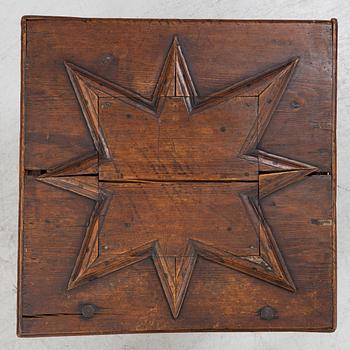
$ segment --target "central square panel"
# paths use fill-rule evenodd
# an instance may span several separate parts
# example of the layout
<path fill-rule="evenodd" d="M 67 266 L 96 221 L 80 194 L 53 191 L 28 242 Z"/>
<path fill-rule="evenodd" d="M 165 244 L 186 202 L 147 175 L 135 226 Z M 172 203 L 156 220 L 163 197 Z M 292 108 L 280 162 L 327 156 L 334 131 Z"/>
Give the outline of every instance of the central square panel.
<path fill-rule="evenodd" d="M 258 96 L 231 96 L 221 92 L 217 101 L 212 100 L 196 110 L 194 97 L 180 89 L 176 92 L 174 85 L 181 84 L 173 74 L 168 83 L 164 82 L 166 91 L 151 108 L 127 96 L 105 97 L 99 93 L 97 113 L 99 133 L 105 152 L 99 152 L 98 165 L 98 191 L 103 199 L 97 218 L 98 226 L 95 260 L 84 272 L 77 274 L 76 282 L 87 282 L 91 276 L 98 278 L 151 255 L 174 319 L 178 317 L 198 255 L 256 275 L 257 266 L 265 273 L 271 272 L 272 268 L 260 255 L 260 229 L 258 216 L 250 214 L 254 210 L 250 198 L 259 199 L 258 156 L 251 151 L 257 146 L 258 128 Z M 90 106 L 97 102 L 91 98 L 87 102 Z M 247 150 L 252 152 L 253 159 L 249 159 Z"/>

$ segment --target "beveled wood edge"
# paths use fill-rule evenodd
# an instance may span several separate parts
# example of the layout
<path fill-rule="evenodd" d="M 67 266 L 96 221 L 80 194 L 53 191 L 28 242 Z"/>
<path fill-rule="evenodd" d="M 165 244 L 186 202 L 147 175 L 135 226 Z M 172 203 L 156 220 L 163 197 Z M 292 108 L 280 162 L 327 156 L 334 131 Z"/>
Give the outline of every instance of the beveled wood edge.
<path fill-rule="evenodd" d="M 24 163 L 25 144 L 24 140 L 25 124 L 24 115 L 25 117 L 25 69 L 27 41 L 27 23 L 25 17 L 22 17 L 21 26 L 21 81 L 20 104 L 20 129 L 19 152 L 19 198 L 18 221 L 18 228 L 17 273 L 17 325 L 16 330 L 17 336 L 23 336 L 23 332 L 21 327 L 22 317 L 22 290 L 23 250 L 23 217 L 24 195 L 24 184 L 25 180 Z"/>
<path fill-rule="evenodd" d="M 259 327 L 245 328 L 221 328 L 219 327 L 214 329 L 210 328 L 196 329 L 192 329 L 182 328 L 170 331 L 161 329 L 156 329 L 132 331 L 126 330 L 103 331 L 99 332 L 95 330 L 92 331 L 88 330 L 84 330 L 72 332 L 45 333 L 45 331 L 33 333 L 31 332 L 22 332 L 19 336 L 24 338 L 45 337 L 70 336 L 103 335 L 133 334 L 162 333 L 200 333 L 207 332 L 205 333 L 230 332 L 236 333 L 255 332 L 297 332 L 304 333 L 308 332 L 319 333 L 330 333 L 334 332 L 333 327 L 304 327 L 300 326 L 290 327 L 278 327 L 280 328 L 264 326 Z M 78 314 L 74 315 L 72 314 L 67 317 L 81 317 Z M 50 316 L 41 315 L 40 318 L 49 318 Z M 110 317 L 110 314 L 105 316 Z M 99 316 L 103 316 L 101 313 Z"/>
<path fill-rule="evenodd" d="M 114 18 L 98 17 L 87 17 L 65 16 L 56 16 L 34 15 L 23 15 L 21 18 L 22 21 L 31 20 L 64 20 L 68 21 L 72 20 L 77 21 L 91 21 L 89 20 L 98 21 L 120 21 L 157 22 L 161 21 L 168 22 L 215 22 L 228 23 L 232 22 L 241 23 L 294 23 L 327 24 L 333 25 L 334 19 L 304 19 L 306 20 L 298 19 L 241 19 L 237 18 L 225 19 L 203 18 L 146 18 L 118 17 Z"/>
<path fill-rule="evenodd" d="M 332 299 L 333 315 L 331 332 L 335 331 L 337 327 L 337 220 L 336 209 L 337 187 L 337 144 L 336 139 L 337 117 L 337 73 L 338 39 L 338 26 L 337 19 L 334 18 L 331 20 L 332 24 L 332 170 L 331 174 L 332 178 L 332 217 L 333 221 L 332 230 L 332 248 L 333 270 L 333 280 L 332 282 L 333 286 Z"/>

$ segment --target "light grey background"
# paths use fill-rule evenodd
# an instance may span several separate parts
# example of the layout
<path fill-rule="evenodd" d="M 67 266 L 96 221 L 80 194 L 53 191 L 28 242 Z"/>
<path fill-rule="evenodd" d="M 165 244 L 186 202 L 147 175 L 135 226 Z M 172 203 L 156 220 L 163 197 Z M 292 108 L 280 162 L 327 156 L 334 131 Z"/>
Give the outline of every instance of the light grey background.
<path fill-rule="evenodd" d="M 0 349 L 8 350 L 23 349 L 85 349 L 119 349 L 126 350 L 189 349 L 214 350 L 229 349 L 296 350 L 350 349 L 350 273 L 349 269 L 350 237 L 349 227 L 350 223 L 350 124 L 349 120 L 350 108 L 349 84 L 350 72 L 350 2 L 346 0 L 272 0 L 268 1 L 250 0 L 173 0 L 167 1 L 153 0 L 8 0 L 0 0 Z M 304 333 L 212 333 L 125 335 L 42 338 L 26 339 L 16 338 L 16 289 L 17 243 L 18 160 L 20 68 L 20 19 L 22 15 L 57 15 L 91 17 L 197 18 L 266 19 L 328 19 L 335 17 L 339 22 L 338 130 L 338 330 L 332 334 Z"/>

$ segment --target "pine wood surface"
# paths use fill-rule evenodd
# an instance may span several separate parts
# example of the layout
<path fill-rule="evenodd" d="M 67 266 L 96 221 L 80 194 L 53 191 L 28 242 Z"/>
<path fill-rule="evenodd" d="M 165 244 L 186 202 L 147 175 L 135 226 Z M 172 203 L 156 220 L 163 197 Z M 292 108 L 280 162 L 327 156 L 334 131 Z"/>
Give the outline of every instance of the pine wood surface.
<path fill-rule="evenodd" d="M 18 335 L 33 336 L 151 332 L 205 331 L 333 331 L 336 326 L 335 126 L 336 102 L 336 21 L 250 21 L 93 19 L 38 17 L 25 17 L 22 21 L 22 100 L 18 299 Z"/>

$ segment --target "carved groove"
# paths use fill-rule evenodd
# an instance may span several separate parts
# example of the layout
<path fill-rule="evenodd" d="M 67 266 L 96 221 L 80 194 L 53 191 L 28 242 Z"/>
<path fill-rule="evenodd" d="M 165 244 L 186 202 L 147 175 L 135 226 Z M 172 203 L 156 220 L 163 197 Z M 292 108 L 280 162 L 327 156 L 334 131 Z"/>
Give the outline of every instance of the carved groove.
<path fill-rule="evenodd" d="M 66 69 L 87 124 L 97 152 L 65 164 L 39 177 L 40 181 L 94 200 L 95 206 L 84 239 L 68 284 L 68 290 L 94 279 L 99 278 L 147 258 L 151 257 L 155 266 L 173 317 L 178 317 L 198 256 L 291 291 L 296 289 L 271 230 L 263 215 L 259 200 L 303 178 L 318 169 L 308 164 L 267 152 L 259 148 L 261 140 L 290 80 L 299 59 L 295 58 L 272 69 L 235 83 L 205 98 L 198 95 L 184 56 L 176 36 L 169 50 L 151 99 L 146 98 L 135 92 L 97 76 L 71 63 L 65 62 Z M 103 228 L 103 219 L 107 214 L 112 194 L 100 189 L 98 185 L 84 183 L 79 176 L 96 174 L 98 170 L 98 161 L 109 161 L 110 151 L 98 122 L 98 97 L 123 97 L 124 101 L 132 107 L 138 108 L 159 117 L 162 107 L 160 102 L 162 96 L 181 96 L 190 114 L 200 110 L 213 107 L 233 97 L 256 96 L 259 100 L 258 117 L 241 149 L 240 158 L 256 163 L 262 171 L 273 169 L 273 172 L 259 175 L 259 193 L 241 193 L 242 202 L 259 239 L 259 255 L 238 256 L 201 241 L 188 238 L 187 244 L 173 269 L 168 257 L 163 255 L 161 244 L 158 240 L 152 241 L 121 254 L 102 259 L 99 255 L 98 246 L 99 233 Z"/>
<path fill-rule="evenodd" d="M 90 199 L 97 201 L 99 198 L 99 189 L 97 185 L 88 184 L 82 181 L 78 176 L 73 176 L 69 177 L 50 175 L 44 175 L 37 178 L 37 180 L 51 185 L 77 194 Z"/>

